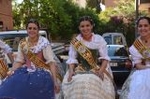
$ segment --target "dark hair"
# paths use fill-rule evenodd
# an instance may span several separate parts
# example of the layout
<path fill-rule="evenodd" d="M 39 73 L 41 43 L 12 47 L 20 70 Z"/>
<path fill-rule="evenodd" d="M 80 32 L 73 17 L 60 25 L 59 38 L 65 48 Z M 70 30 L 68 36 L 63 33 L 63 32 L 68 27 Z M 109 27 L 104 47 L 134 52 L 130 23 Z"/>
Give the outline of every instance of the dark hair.
<path fill-rule="evenodd" d="M 142 16 L 138 18 L 136 22 L 136 26 L 138 26 L 140 20 L 145 19 L 147 20 L 150 25 L 150 17 L 144 16 Z"/>
<path fill-rule="evenodd" d="M 27 28 L 29 23 L 33 23 L 37 25 L 38 29 L 40 28 L 39 22 L 35 19 L 32 18 L 27 22 L 26 27 Z"/>
<path fill-rule="evenodd" d="M 83 21 L 89 21 L 91 24 L 92 25 L 94 26 L 95 25 L 92 18 L 89 16 L 83 16 L 79 18 L 79 24 Z"/>

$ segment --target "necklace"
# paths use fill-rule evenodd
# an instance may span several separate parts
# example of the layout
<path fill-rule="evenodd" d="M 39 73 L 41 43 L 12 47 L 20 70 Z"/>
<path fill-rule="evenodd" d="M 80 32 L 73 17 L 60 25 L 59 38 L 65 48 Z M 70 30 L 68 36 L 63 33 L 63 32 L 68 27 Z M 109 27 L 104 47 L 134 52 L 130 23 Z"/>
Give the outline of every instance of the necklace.
<path fill-rule="evenodd" d="M 148 40 L 141 40 L 145 43 L 148 43 Z"/>
<path fill-rule="evenodd" d="M 90 41 L 93 35 L 92 34 L 87 36 L 86 37 L 82 35 L 83 39 L 89 41 Z"/>
<path fill-rule="evenodd" d="M 29 45 L 30 46 L 36 46 L 37 44 L 37 40 L 32 40 L 28 39 Z"/>
<path fill-rule="evenodd" d="M 29 42 L 29 45 L 32 46 L 36 46 L 38 44 L 36 42 L 32 43 L 33 42 Z"/>

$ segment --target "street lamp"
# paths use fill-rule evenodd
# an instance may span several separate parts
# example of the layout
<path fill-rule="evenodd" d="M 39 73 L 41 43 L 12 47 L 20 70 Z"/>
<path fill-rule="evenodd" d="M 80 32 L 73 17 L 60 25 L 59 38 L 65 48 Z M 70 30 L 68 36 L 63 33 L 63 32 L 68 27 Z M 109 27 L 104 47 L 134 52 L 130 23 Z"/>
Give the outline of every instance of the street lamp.
<path fill-rule="evenodd" d="M 134 1 L 136 2 L 135 5 L 136 3 L 135 7 L 136 13 L 136 19 L 138 19 L 139 13 L 139 0 Z"/>
<path fill-rule="evenodd" d="M 135 0 L 135 9 L 136 13 L 135 20 L 137 20 L 139 16 L 139 0 Z M 138 35 L 137 31 L 138 33 L 137 29 L 137 25 L 135 28 L 135 40 Z"/>

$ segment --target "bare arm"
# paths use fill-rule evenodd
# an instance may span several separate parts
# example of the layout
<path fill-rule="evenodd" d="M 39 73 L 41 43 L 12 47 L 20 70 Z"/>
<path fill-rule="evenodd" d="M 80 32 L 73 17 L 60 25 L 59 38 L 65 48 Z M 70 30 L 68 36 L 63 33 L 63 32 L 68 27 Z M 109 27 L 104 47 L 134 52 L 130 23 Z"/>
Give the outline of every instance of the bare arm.
<path fill-rule="evenodd" d="M 135 68 L 139 70 L 149 68 L 147 67 L 143 64 L 141 63 L 137 63 L 139 64 L 135 64 Z"/>
<path fill-rule="evenodd" d="M 57 65 L 53 62 L 50 62 L 48 65 L 50 66 L 50 70 L 52 74 L 52 76 L 54 80 L 54 82 L 57 82 L 56 75 L 56 66 L 54 65 Z"/>
<path fill-rule="evenodd" d="M 74 71 L 75 65 L 74 64 L 70 64 L 69 67 L 69 71 Z"/>
<path fill-rule="evenodd" d="M 99 70 L 98 71 L 97 75 L 103 80 L 104 78 L 104 73 L 106 69 L 108 62 L 108 60 L 102 59 L 102 63 Z"/>
<path fill-rule="evenodd" d="M 60 87 L 57 81 L 57 77 L 56 76 L 57 74 L 56 69 L 57 71 L 56 66 L 57 64 L 55 62 L 51 62 L 49 63 L 50 67 L 50 70 L 52 74 L 52 76 L 54 80 L 55 92 L 58 93 L 60 92 Z"/>
<path fill-rule="evenodd" d="M 109 61 L 104 59 L 103 58 L 102 63 L 100 67 L 100 71 L 103 72 L 104 72 L 105 68 L 106 69 L 108 62 Z"/>
<path fill-rule="evenodd" d="M 75 65 L 76 64 L 69 64 L 69 71 L 68 82 L 72 80 L 72 76 L 76 73 L 74 71 Z"/>
<path fill-rule="evenodd" d="M 13 53 L 12 52 L 7 54 L 12 64 L 14 61 Z"/>
<path fill-rule="evenodd" d="M 12 67 L 7 73 L 8 76 L 11 76 L 14 72 L 16 70 L 23 65 L 22 63 L 18 62 L 14 62 Z"/>

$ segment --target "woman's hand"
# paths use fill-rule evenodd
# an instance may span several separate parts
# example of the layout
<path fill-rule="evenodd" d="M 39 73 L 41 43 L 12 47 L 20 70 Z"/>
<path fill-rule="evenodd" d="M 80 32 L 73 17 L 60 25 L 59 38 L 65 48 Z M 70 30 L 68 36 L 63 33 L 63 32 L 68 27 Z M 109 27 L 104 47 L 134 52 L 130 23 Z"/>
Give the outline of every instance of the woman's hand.
<path fill-rule="evenodd" d="M 8 77 L 12 75 L 13 73 L 14 75 L 14 71 L 13 70 L 9 70 L 7 73 L 7 75 Z"/>
<path fill-rule="evenodd" d="M 101 69 L 97 69 L 95 72 L 96 75 L 103 80 L 104 78 L 104 74 L 102 70 Z"/>
<path fill-rule="evenodd" d="M 136 64 L 135 67 L 136 69 L 141 70 L 149 68 L 150 67 L 146 67 L 146 65 L 140 64 Z"/>
<path fill-rule="evenodd" d="M 60 91 L 60 85 L 56 82 L 54 82 L 54 86 L 55 90 L 54 88 L 55 92 L 55 93 L 59 93 Z"/>
<path fill-rule="evenodd" d="M 76 73 L 72 70 L 74 69 L 70 69 L 69 72 L 68 81 L 69 83 L 72 79 L 72 76 Z"/>
<path fill-rule="evenodd" d="M 104 73 L 100 70 L 99 69 L 98 75 L 103 81 L 104 78 Z"/>

